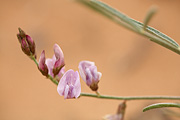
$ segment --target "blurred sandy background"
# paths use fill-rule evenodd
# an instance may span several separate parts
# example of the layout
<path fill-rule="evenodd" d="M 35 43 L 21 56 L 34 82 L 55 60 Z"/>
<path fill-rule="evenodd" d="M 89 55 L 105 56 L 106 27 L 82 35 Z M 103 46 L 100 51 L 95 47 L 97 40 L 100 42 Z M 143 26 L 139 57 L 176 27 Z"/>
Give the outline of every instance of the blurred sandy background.
<path fill-rule="evenodd" d="M 53 44 L 58 43 L 61 47 L 65 55 L 66 70 L 71 68 L 77 70 L 78 63 L 82 60 L 87 60 L 94 61 L 98 67 L 98 69 L 103 75 L 99 85 L 100 87 L 99 91 L 103 94 L 125 96 L 158 95 L 169 95 L 180 96 L 180 56 L 146 39 L 119 26 L 97 13 L 84 6 L 70 0 L 1 0 L 0 3 L 0 88 L 0 120 L 101 120 L 102 116 L 115 113 L 118 105 L 122 101 L 112 100 L 103 100 L 83 97 L 77 100 L 66 100 L 57 94 L 56 86 L 40 74 L 35 65 L 27 56 L 22 53 L 20 46 L 16 37 L 18 27 L 20 27 L 36 41 L 38 59 L 43 48 L 46 52 L 46 57 L 52 57 L 53 53 Z M 180 0 L 103 0 L 123 12 L 135 19 L 142 21 L 148 9 L 152 5 L 157 5 L 160 9 L 151 22 L 150 25 L 165 33 L 173 38 L 180 44 L 179 26 L 180 27 Z M 142 108 L 149 104 L 159 102 L 167 102 L 165 101 L 155 100 L 157 101 L 131 101 L 127 103 L 127 107 L 125 119 L 130 120 L 143 119 L 139 116 L 148 114 L 151 112 L 143 113 Z M 92 92 L 83 82 L 81 82 L 83 92 Z M 156 120 L 148 116 L 145 120 Z M 154 112 L 151 116 L 156 116 L 158 112 Z M 174 117 L 173 119 L 180 119 Z"/>

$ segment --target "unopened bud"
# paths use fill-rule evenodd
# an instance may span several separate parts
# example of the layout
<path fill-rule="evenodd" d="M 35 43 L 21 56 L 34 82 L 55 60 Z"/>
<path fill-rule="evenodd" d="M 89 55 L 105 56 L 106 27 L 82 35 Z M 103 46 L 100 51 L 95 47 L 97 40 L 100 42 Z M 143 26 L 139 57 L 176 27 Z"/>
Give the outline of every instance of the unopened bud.
<path fill-rule="evenodd" d="M 23 38 L 27 37 L 26 36 L 25 32 L 20 28 L 18 28 L 20 37 Z"/>
<path fill-rule="evenodd" d="M 47 77 L 48 77 L 48 68 L 46 64 L 45 63 L 46 60 L 45 55 L 45 51 L 43 50 L 41 54 L 39 59 L 39 63 L 38 68 L 43 75 Z"/>
<path fill-rule="evenodd" d="M 22 39 L 21 42 L 21 46 L 22 50 L 26 55 L 30 56 L 31 54 L 31 50 L 30 52 L 29 46 L 25 40 L 26 39 Z"/>
<path fill-rule="evenodd" d="M 104 120 L 124 120 L 125 111 L 126 107 L 126 103 L 124 100 L 124 102 L 119 104 L 117 112 L 117 114 L 111 115 L 113 114 L 107 115 L 104 117 Z"/>
<path fill-rule="evenodd" d="M 31 51 L 34 56 L 35 54 L 35 43 L 29 35 L 26 35 L 26 39 L 28 44 L 29 44 L 30 51 Z"/>
<path fill-rule="evenodd" d="M 18 32 L 17 37 L 22 47 L 23 45 L 23 48 L 21 48 L 26 50 L 24 50 L 22 51 L 26 53 L 25 54 L 29 55 L 28 56 L 32 55 L 36 56 L 35 53 L 35 43 L 29 35 L 25 35 L 27 34 L 20 28 L 18 28 L 19 30 L 19 34 Z M 27 48 L 24 48 L 25 46 L 28 47 L 28 51 L 29 50 L 27 54 Z"/>
<path fill-rule="evenodd" d="M 20 44 L 22 40 L 22 37 L 19 35 L 21 34 L 17 34 L 17 37 L 19 41 Z"/>
<path fill-rule="evenodd" d="M 117 114 L 122 114 L 123 118 L 124 117 L 126 106 L 126 101 L 122 101 L 124 102 L 120 103 L 118 107 Z"/>

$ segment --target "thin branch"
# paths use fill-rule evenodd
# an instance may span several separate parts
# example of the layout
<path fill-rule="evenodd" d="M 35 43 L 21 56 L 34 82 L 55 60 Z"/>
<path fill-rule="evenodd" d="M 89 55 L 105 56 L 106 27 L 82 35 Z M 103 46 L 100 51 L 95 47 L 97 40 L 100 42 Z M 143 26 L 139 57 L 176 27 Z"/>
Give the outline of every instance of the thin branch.
<path fill-rule="evenodd" d="M 116 96 L 102 95 L 93 94 L 87 93 L 81 93 L 80 97 L 81 96 L 87 97 L 91 97 L 103 99 L 107 99 L 122 100 L 155 100 L 159 99 L 164 100 L 180 100 L 180 96 L 128 96 L 130 97 L 124 96 Z"/>
<path fill-rule="evenodd" d="M 91 97 L 103 99 L 107 99 L 122 100 L 154 100 L 158 99 L 167 100 L 180 100 L 180 96 L 136 96 L 128 97 L 120 96 L 116 96 L 102 95 L 97 92 L 97 94 L 83 93 L 81 93 L 80 97 L 82 96 L 87 97 Z M 58 81 L 57 81 L 51 76 L 49 74 L 47 78 L 51 80 L 54 84 L 58 85 Z M 31 57 L 31 58 L 36 64 L 38 67 L 38 63 L 36 59 L 32 56 Z"/>

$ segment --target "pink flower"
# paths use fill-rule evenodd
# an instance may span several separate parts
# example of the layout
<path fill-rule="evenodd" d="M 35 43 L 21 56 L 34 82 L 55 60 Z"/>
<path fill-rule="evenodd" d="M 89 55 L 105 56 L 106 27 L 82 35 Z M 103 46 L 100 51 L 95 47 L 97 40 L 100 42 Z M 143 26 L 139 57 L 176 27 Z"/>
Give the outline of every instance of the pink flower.
<path fill-rule="evenodd" d="M 59 95 L 64 96 L 64 99 L 74 98 L 78 98 L 80 96 L 81 90 L 80 78 L 79 77 L 78 71 L 74 71 L 71 69 L 67 71 L 62 77 L 58 85 L 57 90 L 59 94 Z"/>
<path fill-rule="evenodd" d="M 64 56 L 62 51 L 60 47 L 56 44 L 54 46 L 54 52 L 56 60 L 54 64 L 53 73 L 55 75 L 57 75 L 58 74 L 62 67 L 64 67 L 65 63 L 64 62 Z"/>
<path fill-rule="evenodd" d="M 80 75 L 85 82 L 93 91 L 97 91 L 98 87 L 98 83 L 102 75 L 101 73 L 97 71 L 97 67 L 96 67 L 94 62 L 86 61 L 81 61 L 79 64 L 79 68 L 78 66 L 80 74 Z"/>
<path fill-rule="evenodd" d="M 45 59 L 45 64 L 46 65 L 48 70 L 48 74 L 52 76 L 52 77 L 56 77 L 59 82 L 60 77 L 61 78 L 65 71 L 64 64 L 65 66 L 64 61 L 64 56 L 62 51 L 58 45 L 56 43 L 54 46 L 54 54 L 52 58 L 51 59 L 49 58 Z M 39 64 L 43 64 L 40 62 L 44 62 L 44 61 L 39 61 Z"/>
<path fill-rule="evenodd" d="M 47 66 L 49 71 L 48 74 L 52 76 L 53 77 L 58 76 L 59 80 L 65 72 L 65 67 L 62 67 L 58 73 L 59 74 L 54 75 L 53 71 L 54 67 L 55 64 L 57 60 L 56 59 L 55 55 L 52 55 L 54 56 L 50 59 L 51 58 L 47 58 L 45 63 L 46 63 Z"/>

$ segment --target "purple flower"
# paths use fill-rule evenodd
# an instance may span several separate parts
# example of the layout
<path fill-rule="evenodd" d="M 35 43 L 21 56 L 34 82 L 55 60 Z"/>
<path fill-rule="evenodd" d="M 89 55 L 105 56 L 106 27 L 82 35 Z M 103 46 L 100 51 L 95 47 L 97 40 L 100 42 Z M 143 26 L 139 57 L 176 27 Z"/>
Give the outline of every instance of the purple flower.
<path fill-rule="evenodd" d="M 67 71 L 62 77 L 58 85 L 57 90 L 59 94 L 59 95 L 64 96 L 64 99 L 77 98 L 80 96 L 81 90 L 80 78 L 79 77 L 78 71 L 74 71 L 71 69 Z"/>
<path fill-rule="evenodd" d="M 56 44 L 55 44 L 53 48 L 54 48 L 54 54 L 52 58 L 50 59 L 49 57 L 46 61 L 46 64 L 48 68 L 49 72 L 48 74 L 52 76 L 53 77 L 58 76 L 59 78 L 60 79 L 62 75 L 62 73 L 63 75 L 65 71 L 64 62 L 64 56 L 62 51 L 60 47 Z"/>
<path fill-rule="evenodd" d="M 46 60 L 45 55 L 45 51 L 43 50 L 40 56 L 38 67 L 38 68 L 43 75 L 47 77 L 48 77 L 48 69 L 46 64 L 45 63 Z"/>
<path fill-rule="evenodd" d="M 57 75 L 61 69 L 63 66 L 64 68 L 65 63 L 64 62 L 64 56 L 62 51 L 60 47 L 56 44 L 55 44 L 53 48 L 54 48 L 54 53 L 56 60 L 54 64 L 53 73 L 55 75 Z"/>
<path fill-rule="evenodd" d="M 48 74 L 52 76 L 53 77 L 57 76 L 59 81 L 59 79 L 60 79 L 65 72 L 65 67 L 62 67 L 59 72 L 58 74 L 54 75 L 53 71 L 54 67 L 55 64 L 57 60 L 56 59 L 55 55 L 53 55 L 52 59 L 48 58 L 46 60 L 46 62 L 45 62 L 47 66 L 49 71 Z"/>
<path fill-rule="evenodd" d="M 55 76 L 58 82 L 62 76 L 65 72 L 64 61 L 64 56 L 62 51 L 58 45 L 56 43 L 54 46 L 54 54 L 52 58 L 47 58 L 46 60 L 44 56 L 45 61 L 43 61 L 44 62 L 42 63 L 46 65 L 48 70 L 48 74 L 52 76 L 54 78 Z M 41 63 L 42 61 L 39 61 L 39 65 L 40 64 L 43 64 Z M 55 70 L 55 74 L 54 72 Z"/>
<path fill-rule="evenodd" d="M 85 82 L 93 91 L 97 91 L 98 87 L 98 83 L 102 75 L 101 73 L 97 71 L 97 67 L 96 67 L 94 62 L 86 61 L 81 61 L 79 64 L 79 68 L 78 66 L 80 74 L 80 75 Z"/>

